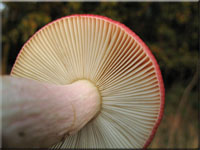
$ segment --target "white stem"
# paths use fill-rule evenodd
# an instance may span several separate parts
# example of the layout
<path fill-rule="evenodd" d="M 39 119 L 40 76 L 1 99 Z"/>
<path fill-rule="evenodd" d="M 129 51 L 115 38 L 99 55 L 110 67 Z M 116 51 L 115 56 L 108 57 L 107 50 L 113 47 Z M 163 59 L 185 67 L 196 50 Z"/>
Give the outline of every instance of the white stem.
<path fill-rule="evenodd" d="M 24 147 L 22 148 L 29 147 L 29 148 L 36 147 L 48 147 L 53 145 L 62 140 L 66 136 L 74 133 L 78 131 L 94 117 L 100 109 L 100 96 L 97 88 L 92 84 L 88 81 L 84 80 L 80 80 L 69 85 L 56 85 L 41 83 L 32 80 L 13 77 L 5 76 L 2 81 L 3 84 L 2 89 L 2 115 L 3 147 Z"/>

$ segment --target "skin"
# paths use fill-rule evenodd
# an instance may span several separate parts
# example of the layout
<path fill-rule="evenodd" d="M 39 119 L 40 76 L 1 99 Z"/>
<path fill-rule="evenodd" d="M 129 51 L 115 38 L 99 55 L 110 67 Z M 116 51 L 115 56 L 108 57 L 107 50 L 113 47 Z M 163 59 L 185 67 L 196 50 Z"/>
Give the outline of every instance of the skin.
<path fill-rule="evenodd" d="M 81 129 L 85 125 L 99 112 L 100 108 L 100 96 L 98 91 L 96 87 L 90 82 L 85 80 L 81 80 L 77 81 L 72 84 L 68 85 L 55 85 L 43 83 L 27 79 L 8 76 L 2 76 L 2 86 L 1 90 L 2 94 L 2 123 L 3 147 L 22 148 L 46 148 L 51 146 L 55 144 L 60 141 L 67 136 L 75 133 Z"/>

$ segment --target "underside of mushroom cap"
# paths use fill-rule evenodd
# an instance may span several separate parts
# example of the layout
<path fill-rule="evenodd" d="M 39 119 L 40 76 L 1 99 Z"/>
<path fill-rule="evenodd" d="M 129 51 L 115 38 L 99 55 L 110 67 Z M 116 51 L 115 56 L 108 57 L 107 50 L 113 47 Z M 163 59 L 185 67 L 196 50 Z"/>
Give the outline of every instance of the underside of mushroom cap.
<path fill-rule="evenodd" d="M 99 115 L 90 122 L 76 134 L 68 137 L 61 142 L 53 146 L 53 148 L 140 148 L 147 147 L 150 143 L 162 118 L 164 107 L 164 85 L 159 67 L 154 57 L 149 49 L 139 37 L 127 27 L 120 23 L 102 16 L 92 15 L 72 15 L 54 21 L 45 26 L 32 36 L 22 48 L 10 75 L 32 79 L 44 82 L 64 85 L 72 83 L 77 80 L 88 80 L 95 84 L 101 94 L 102 106 Z"/>

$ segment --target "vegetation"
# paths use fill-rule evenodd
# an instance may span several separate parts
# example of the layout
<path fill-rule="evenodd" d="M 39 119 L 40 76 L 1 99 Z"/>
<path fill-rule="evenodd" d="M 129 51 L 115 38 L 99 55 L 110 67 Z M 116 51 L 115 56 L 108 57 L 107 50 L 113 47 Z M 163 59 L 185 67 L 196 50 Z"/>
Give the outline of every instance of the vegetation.
<path fill-rule="evenodd" d="M 24 43 L 40 28 L 51 21 L 61 17 L 73 14 L 96 14 L 105 16 L 121 22 L 127 26 L 143 39 L 143 41 L 147 44 L 158 61 L 162 72 L 166 90 L 166 101 L 164 117 L 156 135 L 150 147 L 155 148 L 198 148 L 198 134 L 197 130 L 199 125 L 197 120 L 198 118 L 198 110 L 199 106 L 198 101 L 198 86 L 197 82 L 198 77 L 197 73 L 198 47 L 199 20 L 198 19 L 198 3 L 188 3 L 184 2 L 174 3 L 154 3 L 112 2 L 56 2 L 46 3 L 42 2 L 38 3 L 37 2 L 21 3 L 8 2 L 2 4 L 6 7 L 2 11 L 2 74 L 9 74 L 16 57 Z"/>

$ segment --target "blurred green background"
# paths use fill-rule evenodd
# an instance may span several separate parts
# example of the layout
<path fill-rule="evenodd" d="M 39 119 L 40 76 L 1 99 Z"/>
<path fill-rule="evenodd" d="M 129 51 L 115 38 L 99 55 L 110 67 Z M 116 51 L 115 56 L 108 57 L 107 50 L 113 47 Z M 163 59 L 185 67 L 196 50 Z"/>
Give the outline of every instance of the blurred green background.
<path fill-rule="evenodd" d="M 198 3 L 178 2 L 180 3 L 157 3 L 153 2 L 149 3 L 123 2 L 51 2 L 47 3 L 43 2 L 31 2 L 27 3 L 17 2 L 8 2 L 6 3 L 1 3 L 0 5 L 2 16 L 2 74 L 9 74 L 16 57 L 24 43 L 39 29 L 49 22 L 61 17 L 73 14 L 96 14 L 106 16 L 115 20 L 119 21 L 127 26 L 143 39 L 143 40 L 149 47 L 156 58 L 161 69 L 165 85 L 166 93 L 165 110 L 163 119 L 153 140 L 149 148 L 198 148 L 198 129 L 199 125 L 198 118 L 198 110 L 199 106 L 198 99 L 198 77 L 197 73 L 198 49 L 199 44 L 198 37 L 199 30 L 198 17 Z"/>

